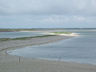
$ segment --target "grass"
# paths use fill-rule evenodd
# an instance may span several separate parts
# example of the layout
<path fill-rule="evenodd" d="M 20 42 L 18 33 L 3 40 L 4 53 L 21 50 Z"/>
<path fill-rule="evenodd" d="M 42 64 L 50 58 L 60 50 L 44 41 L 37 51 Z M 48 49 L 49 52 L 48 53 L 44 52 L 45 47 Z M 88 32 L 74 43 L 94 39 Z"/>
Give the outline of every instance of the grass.
<path fill-rule="evenodd" d="M 42 36 L 37 36 L 31 37 L 27 37 L 15 38 L 1 38 L 0 41 L 4 41 L 13 40 L 25 40 L 35 38 L 40 38 L 52 36 L 57 36 L 55 35 L 44 35 Z"/>
<path fill-rule="evenodd" d="M 71 32 L 54 32 L 52 33 L 59 34 L 71 34 Z"/>

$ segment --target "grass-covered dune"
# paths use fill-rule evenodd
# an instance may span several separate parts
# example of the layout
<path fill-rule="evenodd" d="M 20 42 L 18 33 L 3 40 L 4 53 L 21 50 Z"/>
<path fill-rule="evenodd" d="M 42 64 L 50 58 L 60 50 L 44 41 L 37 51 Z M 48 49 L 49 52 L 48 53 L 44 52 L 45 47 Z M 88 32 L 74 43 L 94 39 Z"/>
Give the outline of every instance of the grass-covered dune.
<path fill-rule="evenodd" d="M 71 34 L 73 32 L 52 32 L 55 34 Z"/>
<path fill-rule="evenodd" d="M 76 33 L 68 32 L 53 32 L 48 34 L 52 35 L 56 35 L 67 36 L 80 36 Z"/>

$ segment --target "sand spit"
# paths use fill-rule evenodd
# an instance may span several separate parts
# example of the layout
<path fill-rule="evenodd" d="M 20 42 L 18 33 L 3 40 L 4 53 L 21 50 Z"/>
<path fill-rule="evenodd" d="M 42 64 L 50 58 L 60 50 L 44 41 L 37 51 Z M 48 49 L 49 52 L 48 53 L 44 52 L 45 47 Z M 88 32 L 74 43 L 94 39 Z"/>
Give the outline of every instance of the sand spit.
<path fill-rule="evenodd" d="M 48 37 L 39 37 L 41 38 L 37 37 L 39 38 L 34 38 L 23 40 L 15 40 L 1 41 L 0 44 L 0 50 L 10 49 L 10 48 L 14 49 L 14 47 L 19 48 L 17 47 L 21 48 L 20 47 L 28 46 L 37 45 L 49 43 L 54 42 L 65 39 L 72 38 L 68 36 L 50 36 Z"/>

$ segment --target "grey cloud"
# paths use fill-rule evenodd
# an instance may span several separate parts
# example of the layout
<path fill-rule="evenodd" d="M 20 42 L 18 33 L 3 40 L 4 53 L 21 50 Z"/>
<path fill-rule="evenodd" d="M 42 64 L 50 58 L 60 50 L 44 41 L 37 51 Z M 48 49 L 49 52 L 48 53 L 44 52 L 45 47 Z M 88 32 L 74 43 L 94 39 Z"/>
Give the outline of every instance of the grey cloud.
<path fill-rule="evenodd" d="M 60 15 L 60 14 L 64 15 L 68 14 L 66 15 L 96 15 L 96 0 L 0 0 L 0 13 L 3 14 L 3 13 L 6 14 L 46 14 L 44 15 L 51 14 L 56 14 Z"/>
<path fill-rule="evenodd" d="M 23 27 L 21 26 L 26 27 L 96 27 L 96 0 L 0 0 L 0 27 Z"/>

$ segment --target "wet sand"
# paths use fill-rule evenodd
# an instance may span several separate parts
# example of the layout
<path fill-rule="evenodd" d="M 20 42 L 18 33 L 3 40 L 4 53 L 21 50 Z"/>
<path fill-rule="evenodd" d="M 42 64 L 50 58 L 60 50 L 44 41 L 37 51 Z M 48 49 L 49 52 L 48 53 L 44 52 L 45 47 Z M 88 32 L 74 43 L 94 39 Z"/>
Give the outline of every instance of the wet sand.
<path fill-rule="evenodd" d="M 87 64 L 83 64 L 68 62 L 52 61 L 44 60 L 36 59 L 26 58 L 15 56 L 8 55 L 6 52 L 6 50 L 14 49 L 24 47 L 24 46 L 37 45 L 49 43 L 54 42 L 61 40 L 71 38 L 67 36 L 53 36 L 51 37 L 37 38 L 33 38 L 29 40 L 16 40 L 0 42 L 0 72 L 96 72 L 96 66 L 94 65 Z"/>

